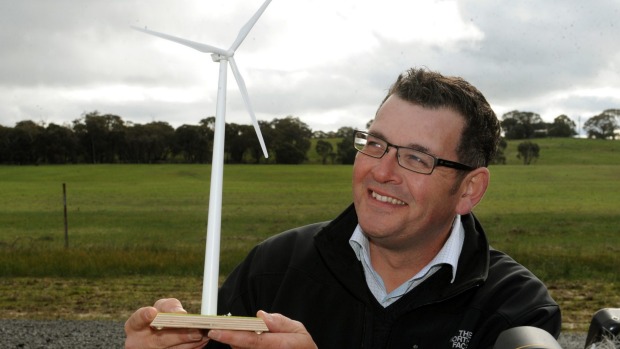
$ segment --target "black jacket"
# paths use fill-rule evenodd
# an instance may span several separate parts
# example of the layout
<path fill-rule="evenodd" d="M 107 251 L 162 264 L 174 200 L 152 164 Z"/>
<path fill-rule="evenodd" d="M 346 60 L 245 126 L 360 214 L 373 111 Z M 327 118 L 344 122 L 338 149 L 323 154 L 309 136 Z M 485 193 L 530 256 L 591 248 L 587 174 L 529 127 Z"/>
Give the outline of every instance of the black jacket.
<path fill-rule="evenodd" d="M 473 215 L 462 216 L 465 238 L 455 281 L 450 283 L 452 276 L 450 268 L 443 268 L 390 306 L 384 308 L 377 302 L 368 289 L 361 265 L 348 242 L 357 223 L 356 210 L 351 206 L 333 221 L 315 224 L 291 230 L 268 239 L 254 248 L 247 257 L 230 275 L 219 291 L 218 313 L 239 316 L 254 316 L 258 310 L 280 313 L 303 323 L 320 349 L 387 348 L 409 349 L 476 348 L 491 348 L 499 333 L 508 328 L 525 325 L 543 328 L 558 338 L 561 320 L 559 307 L 549 295 L 543 283 L 525 268 L 503 253 L 490 249 L 482 228 Z M 211 343 L 208 348 L 217 347 L 218 343 Z"/>

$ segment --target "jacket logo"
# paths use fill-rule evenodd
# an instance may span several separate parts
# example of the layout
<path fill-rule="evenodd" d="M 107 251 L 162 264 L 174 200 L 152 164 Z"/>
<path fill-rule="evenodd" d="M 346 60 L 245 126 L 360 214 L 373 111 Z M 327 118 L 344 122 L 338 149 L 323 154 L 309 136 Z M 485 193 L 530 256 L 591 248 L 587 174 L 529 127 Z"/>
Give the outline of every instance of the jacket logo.
<path fill-rule="evenodd" d="M 457 349 L 464 349 L 468 348 L 469 343 L 473 334 L 471 331 L 459 330 L 459 334 L 451 338 L 450 341 L 452 344 L 452 348 Z"/>

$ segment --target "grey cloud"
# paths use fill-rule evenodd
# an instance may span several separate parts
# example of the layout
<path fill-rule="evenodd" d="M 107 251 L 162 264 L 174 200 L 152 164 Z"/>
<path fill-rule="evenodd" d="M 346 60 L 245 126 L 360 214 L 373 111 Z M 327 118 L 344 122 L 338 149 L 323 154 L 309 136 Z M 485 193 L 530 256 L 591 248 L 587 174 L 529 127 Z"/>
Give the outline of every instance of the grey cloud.
<path fill-rule="evenodd" d="M 267 47 L 289 49 L 293 43 L 282 41 L 286 25 L 294 25 L 294 21 L 269 20 L 269 9 L 240 49 L 243 54 L 237 61 L 244 73 L 252 101 L 258 113 L 280 117 L 291 114 L 296 116 L 319 115 L 336 110 L 351 110 L 365 118 L 372 116 L 389 86 L 400 72 L 412 66 L 425 66 L 446 74 L 462 76 L 481 89 L 492 104 L 529 108 L 536 112 L 549 107 L 540 102 L 544 97 L 577 88 L 620 87 L 620 47 L 617 43 L 620 36 L 620 2 L 607 0 L 581 1 L 529 0 L 500 2 L 489 0 L 458 0 L 461 17 L 478 28 L 485 35 L 478 41 L 471 39 L 451 43 L 405 42 L 376 34 L 375 41 L 366 51 L 338 60 L 331 60 L 327 52 L 322 61 L 296 71 L 286 71 L 252 65 L 253 54 Z M 137 25 L 198 41 L 225 47 L 232 41 L 247 18 L 231 21 L 227 15 L 211 16 L 184 8 L 193 4 L 189 1 L 137 0 L 112 1 L 34 0 L 16 1 L 0 0 L 0 87 L 4 91 L 33 89 L 43 86 L 78 90 L 96 86 L 127 84 L 140 88 L 204 86 L 205 98 L 189 103 L 150 101 L 120 103 L 97 101 L 87 105 L 65 100 L 59 106 L 41 105 L 52 100 L 17 101 L 9 96 L 1 96 L 0 124 L 20 115 L 36 119 L 41 113 L 58 111 L 59 116 L 71 114 L 69 121 L 79 117 L 79 113 L 96 109 L 106 113 L 115 113 L 137 123 L 157 120 L 178 123 L 195 123 L 203 117 L 214 114 L 215 81 L 205 79 L 207 70 L 216 70 L 209 57 L 171 43 L 169 47 L 160 40 L 131 30 L 128 25 Z M 619 106 L 619 97 L 582 97 L 553 100 L 569 114 Z M 246 122 L 247 115 L 232 78 L 227 112 L 231 122 Z M 236 2 L 212 12 L 252 14 L 253 9 Z M 312 37 L 314 41 L 305 43 L 295 49 L 312 51 L 330 37 Z"/>

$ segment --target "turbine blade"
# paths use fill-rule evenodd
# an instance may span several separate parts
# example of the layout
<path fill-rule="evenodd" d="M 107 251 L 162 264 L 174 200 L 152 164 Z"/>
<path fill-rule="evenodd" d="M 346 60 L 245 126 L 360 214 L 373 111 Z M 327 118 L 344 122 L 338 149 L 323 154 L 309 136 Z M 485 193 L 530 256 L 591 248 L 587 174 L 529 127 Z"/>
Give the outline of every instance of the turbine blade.
<path fill-rule="evenodd" d="M 253 111 L 247 90 L 245 83 L 238 69 L 233 57 L 231 56 L 229 59 L 230 66 L 238 86 L 247 109 L 251 117 L 253 125 L 257 134 L 264 156 L 268 159 L 268 154 L 260 128 L 255 115 Z"/>
<path fill-rule="evenodd" d="M 266 0 L 263 4 L 257 11 L 250 19 L 241 29 L 236 39 L 232 45 L 229 50 L 231 52 L 235 52 L 240 45 L 246 37 L 267 7 L 272 0 Z"/>
<path fill-rule="evenodd" d="M 131 26 L 133 29 L 155 36 L 178 43 L 192 48 L 205 53 L 214 53 L 219 54 L 224 56 L 228 56 L 231 54 L 229 52 L 223 49 L 208 45 L 184 39 L 170 35 L 138 27 L 134 26 Z"/>

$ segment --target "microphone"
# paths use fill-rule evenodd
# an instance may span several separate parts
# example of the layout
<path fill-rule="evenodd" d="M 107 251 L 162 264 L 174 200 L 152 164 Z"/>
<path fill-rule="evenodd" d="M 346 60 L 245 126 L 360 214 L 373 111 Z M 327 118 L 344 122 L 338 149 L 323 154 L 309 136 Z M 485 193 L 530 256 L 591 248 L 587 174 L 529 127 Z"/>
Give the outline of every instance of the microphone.
<path fill-rule="evenodd" d="M 562 348 L 553 336 L 546 331 L 537 327 L 527 326 L 521 326 L 508 329 L 500 333 L 492 349 L 519 349 L 523 348 L 532 349 L 562 349 Z"/>

